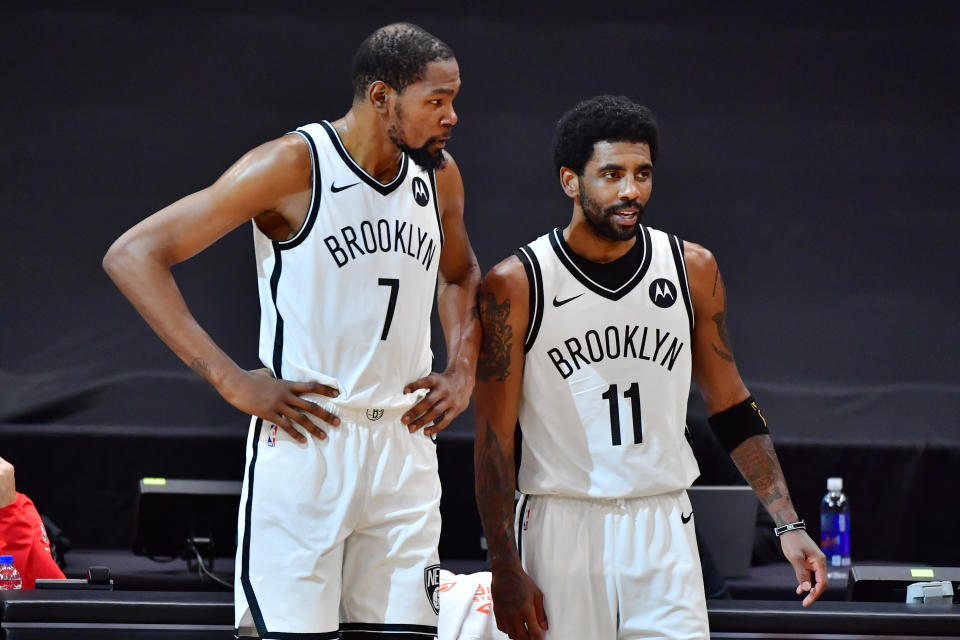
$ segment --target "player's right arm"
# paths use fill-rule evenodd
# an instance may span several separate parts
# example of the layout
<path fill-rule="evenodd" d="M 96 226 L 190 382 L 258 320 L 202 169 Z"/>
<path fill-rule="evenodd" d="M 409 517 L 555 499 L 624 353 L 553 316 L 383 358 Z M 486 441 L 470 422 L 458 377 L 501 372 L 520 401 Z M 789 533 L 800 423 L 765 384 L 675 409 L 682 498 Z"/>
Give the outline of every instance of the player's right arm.
<path fill-rule="evenodd" d="M 478 362 L 474 399 L 476 426 L 475 453 L 475 487 L 478 507 L 489 548 L 492 574 L 491 589 L 498 628 L 515 640 L 540 640 L 547 625 L 541 592 L 522 568 L 515 540 L 513 512 L 515 488 L 514 439 L 524 366 L 524 341 L 529 321 L 529 285 L 522 265 L 517 257 L 510 257 L 493 268 L 482 281 L 478 297 L 478 308 L 483 334 Z"/>
<path fill-rule="evenodd" d="M 337 424 L 336 418 L 315 404 L 300 398 L 298 394 L 311 393 L 335 397 L 338 391 L 316 383 L 276 380 L 264 371 L 246 372 L 222 351 L 194 319 L 172 276 L 171 267 L 195 255 L 244 222 L 256 218 L 274 234 L 288 234 L 298 229 L 304 220 L 311 187 L 311 163 L 306 142 L 298 135 L 293 134 L 268 142 L 247 153 L 224 173 L 213 185 L 183 198 L 148 217 L 127 231 L 114 242 L 103 259 L 103 267 L 113 281 L 162 340 L 191 368 L 210 382 L 229 403 L 238 409 L 278 425 L 298 440 L 305 440 L 291 425 L 294 421 L 318 437 L 326 437 L 303 413 L 308 411 L 331 424 Z"/>

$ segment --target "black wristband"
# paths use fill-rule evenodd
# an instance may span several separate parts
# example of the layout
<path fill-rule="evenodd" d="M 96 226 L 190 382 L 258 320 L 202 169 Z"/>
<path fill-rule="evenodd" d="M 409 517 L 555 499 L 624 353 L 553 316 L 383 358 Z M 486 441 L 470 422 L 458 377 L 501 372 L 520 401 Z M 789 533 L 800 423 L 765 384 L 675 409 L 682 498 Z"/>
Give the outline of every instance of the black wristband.
<path fill-rule="evenodd" d="M 777 537 L 779 537 L 784 533 L 795 530 L 806 530 L 805 520 L 800 520 L 796 522 L 790 523 L 774 528 L 774 532 Z"/>
<path fill-rule="evenodd" d="M 766 422 L 754 398 L 751 396 L 741 402 L 708 418 L 708 421 L 718 440 L 728 453 L 732 452 L 737 446 L 747 439 L 755 435 L 769 433 Z"/>

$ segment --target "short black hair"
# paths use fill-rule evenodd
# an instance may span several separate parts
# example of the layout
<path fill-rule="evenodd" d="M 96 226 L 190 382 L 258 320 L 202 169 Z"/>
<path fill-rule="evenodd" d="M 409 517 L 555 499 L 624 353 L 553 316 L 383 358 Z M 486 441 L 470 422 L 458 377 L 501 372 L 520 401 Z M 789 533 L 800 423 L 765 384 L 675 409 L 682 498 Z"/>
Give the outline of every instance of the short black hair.
<path fill-rule="evenodd" d="M 427 64 L 434 61 L 451 59 L 455 57 L 452 49 L 442 41 L 417 25 L 409 23 L 394 23 L 377 29 L 364 40 L 353 57 L 352 66 L 352 79 L 355 98 L 363 98 L 370 84 L 378 80 L 382 81 L 401 94 L 407 86 L 420 80 L 425 76 Z"/>
<path fill-rule="evenodd" d="M 592 156 L 595 144 L 602 141 L 617 142 L 646 142 L 650 149 L 651 160 L 655 165 L 658 154 L 658 137 L 657 126 L 652 111 L 647 107 L 636 103 L 624 96 L 602 95 L 580 102 L 561 117 L 556 127 L 553 143 L 553 157 L 557 174 L 564 166 L 582 175 L 586 164 Z"/>

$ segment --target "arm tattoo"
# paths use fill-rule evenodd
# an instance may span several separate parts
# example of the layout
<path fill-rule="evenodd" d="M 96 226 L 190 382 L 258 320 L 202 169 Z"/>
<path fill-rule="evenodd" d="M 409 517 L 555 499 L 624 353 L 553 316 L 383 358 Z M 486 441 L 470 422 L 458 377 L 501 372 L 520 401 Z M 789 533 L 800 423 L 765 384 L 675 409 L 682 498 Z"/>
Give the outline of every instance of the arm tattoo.
<path fill-rule="evenodd" d="M 718 282 L 723 296 L 721 311 L 713 315 L 712 319 L 717 326 L 718 334 L 724 348 L 721 348 L 714 344 L 713 348 L 716 354 L 726 360 L 733 362 L 734 360 L 732 353 L 733 350 L 731 341 L 727 331 L 726 320 L 726 292 L 725 285 L 717 269 L 715 276 L 713 295 L 716 296 Z"/>
<path fill-rule="evenodd" d="M 475 453 L 475 476 L 477 505 L 491 554 L 491 561 L 495 564 L 504 557 L 516 554 L 512 513 L 515 488 L 512 460 L 508 463 L 496 434 L 488 421 L 486 421 L 483 437 L 477 439 Z"/>
<path fill-rule="evenodd" d="M 477 378 L 486 381 L 493 380 L 504 381 L 509 373 L 512 326 L 506 323 L 510 310 L 510 299 L 505 299 L 502 303 L 498 303 L 494 294 L 478 294 L 479 310 L 483 331 L 483 337 L 478 361 Z"/>
<path fill-rule="evenodd" d="M 747 439 L 730 454 L 741 473 L 756 493 L 773 518 L 777 526 L 793 521 L 796 517 L 783 474 L 776 455 L 771 438 L 767 435 L 758 435 Z"/>
<path fill-rule="evenodd" d="M 714 344 L 713 348 L 716 354 L 727 360 L 733 362 L 732 349 L 732 345 L 726 327 L 726 312 L 724 310 L 713 315 L 713 320 L 717 326 L 718 333 L 725 349 L 725 351 Z"/>
<path fill-rule="evenodd" d="M 206 379 L 210 379 L 211 371 L 209 366 L 207 362 L 201 358 L 195 358 L 190 364 L 190 368 L 200 375 Z"/>

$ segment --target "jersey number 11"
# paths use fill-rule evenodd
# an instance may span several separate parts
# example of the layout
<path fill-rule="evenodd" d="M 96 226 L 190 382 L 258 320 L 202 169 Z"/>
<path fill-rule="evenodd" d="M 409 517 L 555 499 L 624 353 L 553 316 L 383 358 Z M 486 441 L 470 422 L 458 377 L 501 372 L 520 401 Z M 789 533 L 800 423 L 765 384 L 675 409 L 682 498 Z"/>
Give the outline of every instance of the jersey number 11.
<path fill-rule="evenodd" d="M 618 388 L 616 384 L 611 384 L 601 397 L 609 402 L 612 444 L 617 447 L 622 444 L 621 437 Z M 627 391 L 623 392 L 624 397 L 630 399 L 632 413 L 634 444 L 642 443 L 642 426 L 641 409 L 638 382 L 633 382 Z"/>

